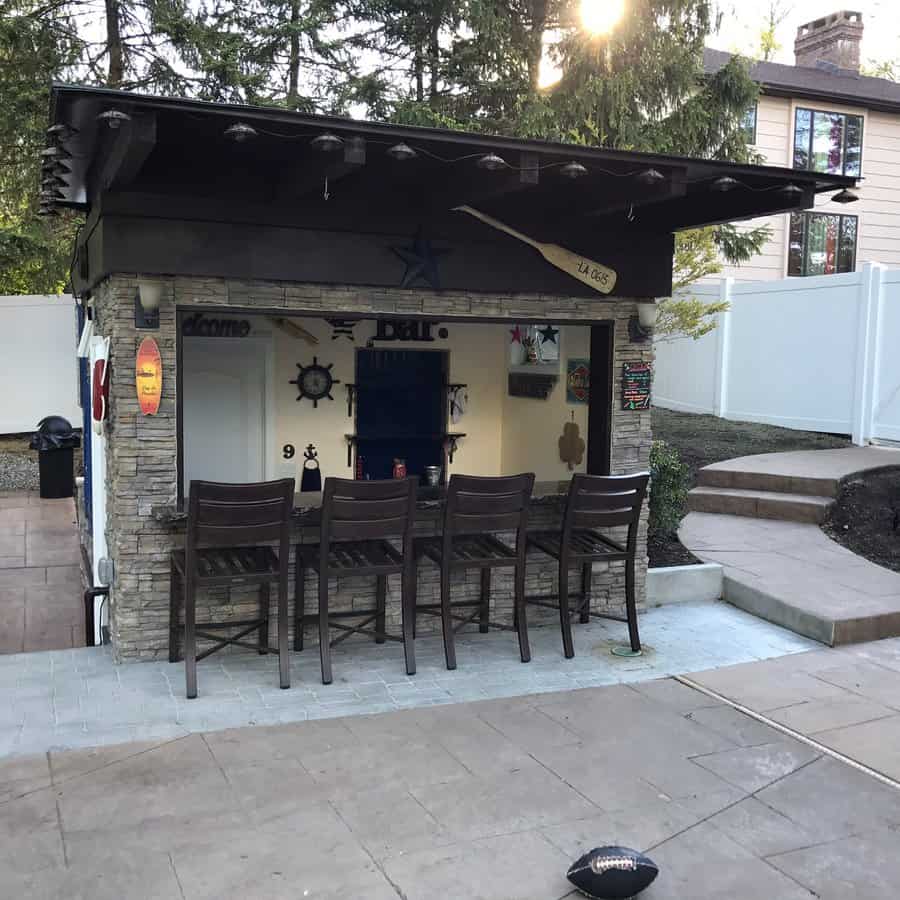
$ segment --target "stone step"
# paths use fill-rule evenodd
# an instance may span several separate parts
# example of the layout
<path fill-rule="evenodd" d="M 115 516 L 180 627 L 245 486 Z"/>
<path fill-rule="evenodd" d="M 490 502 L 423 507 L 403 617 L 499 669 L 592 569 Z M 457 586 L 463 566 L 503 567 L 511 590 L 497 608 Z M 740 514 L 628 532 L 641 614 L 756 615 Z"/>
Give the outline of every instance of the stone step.
<path fill-rule="evenodd" d="M 839 488 L 839 479 L 830 477 L 807 477 L 731 468 L 724 464 L 718 464 L 700 469 L 697 474 L 697 486 L 805 495 L 832 498 L 836 496 Z"/>
<path fill-rule="evenodd" d="M 802 590 L 783 585 L 768 588 L 763 580 L 750 575 L 734 573 L 723 577 L 723 600 L 749 613 L 797 633 L 830 646 L 876 641 L 900 636 L 900 605 L 893 597 L 871 598 L 862 606 L 823 597 L 821 593 Z"/>
<path fill-rule="evenodd" d="M 806 494 L 794 494 L 775 491 L 699 486 L 688 493 L 688 506 L 691 511 L 783 520 L 813 524 L 819 524 L 824 520 L 826 512 L 833 502 L 832 498 Z"/>

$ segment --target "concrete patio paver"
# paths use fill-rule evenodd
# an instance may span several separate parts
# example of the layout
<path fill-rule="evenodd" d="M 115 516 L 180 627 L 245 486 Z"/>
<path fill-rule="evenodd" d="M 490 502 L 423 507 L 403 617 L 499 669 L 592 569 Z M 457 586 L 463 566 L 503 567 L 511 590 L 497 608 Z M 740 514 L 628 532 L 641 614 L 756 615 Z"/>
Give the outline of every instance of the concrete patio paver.
<path fill-rule="evenodd" d="M 422 900 L 444 897 L 490 900 L 555 900 L 572 895 L 564 872 L 573 858 L 598 843 L 621 843 L 650 853 L 662 872 L 643 896 L 650 900 L 736 900 L 858 897 L 893 897 L 900 885 L 894 842 L 900 823 L 900 792 L 756 721 L 758 743 L 746 744 L 752 733 L 723 718 L 701 721 L 705 715 L 734 708 L 676 681 L 652 681 L 341 718 L 186 735 L 176 739 L 0 760 L 0 881 L 11 896 L 49 900 L 126 897 L 135 900 L 216 900 L 223 898 L 359 898 Z"/>
<path fill-rule="evenodd" d="M 33 492 L 0 493 L 0 654 L 80 647 L 85 643 L 79 548 L 75 523 L 74 500 L 42 500 Z"/>
<path fill-rule="evenodd" d="M 0 685 L 7 703 L 0 707 L 0 756 L 177 737 L 188 733 L 452 704 L 464 700 L 524 696 L 597 685 L 647 681 L 665 675 L 807 651 L 816 644 L 722 603 L 689 603 L 649 610 L 640 617 L 646 655 L 632 659 L 612 656 L 609 648 L 626 639 L 624 625 L 597 619 L 576 629 L 576 657 L 565 660 L 557 626 L 531 628 L 532 662 L 523 666 L 507 633 L 459 634 L 459 669 L 448 673 L 444 665 L 441 638 L 434 635 L 417 640 L 418 674 L 409 678 L 403 673 L 402 650 L 396 645 L 349 641 L 334 650 L 335 683 L 322 686 L 316 649 L 292 654 L 292 689 L 279 690 L 276 659 L 245 652 L 221 653 L 199 666 L 199 699 L 184 699 L 184 665 L 161 662 L 115 664 L 107 647 L 0 656 Z M 555 727 L 549 718 L 538 737 L 550 749 L 580 738 L 567 724 Z M 514 741 L 517 736 L 515 715 L 505 711 L 490 727 Z"/>

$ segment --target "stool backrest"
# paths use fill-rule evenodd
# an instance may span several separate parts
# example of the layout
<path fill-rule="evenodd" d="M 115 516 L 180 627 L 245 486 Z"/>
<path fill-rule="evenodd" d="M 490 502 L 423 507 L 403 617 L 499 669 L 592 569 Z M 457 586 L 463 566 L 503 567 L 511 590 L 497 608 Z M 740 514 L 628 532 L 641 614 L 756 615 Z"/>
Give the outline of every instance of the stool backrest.
<path fill-rule="evenodd" d="M 524 539 L 528 510 L 535 478 L 533 472 L 513 476 L 485 477 L 453 474 L 449 481 L 444 526 L 445 539 L 457 534 L 485 533 L 516 530 L 520 539 Z"/>
<path fill-rule="evenodd" d="M 276 540 L 280 542 L 283 556 L 289 551 L 290 518 L 293 507 L 294 479 L 281 479 L 274 481 L 258 483 L 233 484 L 191 480 L 190 486 L 186 548 L 189 554 L 197 544 L 229 547 L 250 546 Z"/>
<path fill-rule="evenodd" d="M 586 530 L 629 525 L 628 540 L 630 546 L 636 538 L 637 527 L 650 473 L 644 472 L 631 475 L 611 476 L 601 476 L 582 474 L 573 475 L 570 485 L 564 522 L 564 541 L 572 530 Z"/>
<path fill-rule="evenodd" d="M 323 548 L 331 541 L 371 540 L 392 537 L 403 537 L 404 547 L 411 541 L 413 520 L 415 516 L 416 478 L 371 481 L 325 478 L 323 498 L 320 543 Z"/>

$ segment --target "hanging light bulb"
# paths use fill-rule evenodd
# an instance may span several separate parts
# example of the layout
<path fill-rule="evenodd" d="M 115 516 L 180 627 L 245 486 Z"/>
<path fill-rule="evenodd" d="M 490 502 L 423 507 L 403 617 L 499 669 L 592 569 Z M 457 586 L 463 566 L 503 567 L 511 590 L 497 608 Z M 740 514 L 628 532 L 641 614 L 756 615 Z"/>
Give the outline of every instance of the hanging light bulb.
<path fill-rule="evenodd" d="M 224 132 L 224 136 L 236 143 L 242 143 L 255 138 L 258 136 L 257 131 L 251 126 L 241 122 L 237 122 L 229 126 Z"/>
<path fill-rule="evenodd" d="M 45 164 L 49 160 L 51 164 L 55 164 L 57 161 L 71 159 L 72 155 L 69 151 L 62 147 L 54 146 L 42 150 L 40 155 L 44 158 Z"/>
<path fill-rule="evenodd" d="M 480 168 L 491 171 L 495 171 L 507 167 L 507 163 L 499 156 L 491 152 L 478 159 L 476 165 Z"/>
<path fill-rule="evenodd" d="M 418 157 L 418 153 L 405 142 L 401 142 L 389 148 L 386 152 L 391 158 L 401 161 L 407 161 Z"/>
<path fill-rule="evenodd" d="M 571 161 L 560 168 L 560 174 L 569 179 L 574 180 L 587 174 L 588 170 L 580 163 L 576 161 Z"/>
<path fill-rule="evenodd" d="M 860 199 L 857 194 L 845 188 L 831 197 L 832 202 L 842 204 L 846 204 L 858 201 Z"/>
<path fill-rule="evenodd" d="M 120 128 L 122 124 L 126 123 L 131 121 L 131 116 L 126 113 L 119 110 L 111 109 L 101 113 L 96 117 L 98 122 L 105 123 L 111 129 L 115 130 Z"/>
<path fill-rule="evenodd" d="M 311 140 L 310 145 L 315 149 L 321 152 L 332 152 L 340 148 L 343 144 L 343 140 L 339 137 L 329 132 L 326 132 L 317 136 Z"/>
<path fill-rule="evenodd" d="M 720 176 L 712 181 L 710 185 L 711 190 L 719 192 L 727 192 L 733 190 L 741 184 L 737 180 L 729 176 Z"/>
<path fill-rule="evenodd" d="M 46 128 L 47 135 L 53 139 L 66 140 L 78 133 L 78 130 L 67 124 L 63 123 L 58 123 Z"/>
<path fill-rule="evenodd" d="M 637 182 L 643 185 L 650 186 L 654 186 L 666 180 L 665 177 L 661 172 L 653 168 L 649 168 L 637 173 L 634 177 Z"/>

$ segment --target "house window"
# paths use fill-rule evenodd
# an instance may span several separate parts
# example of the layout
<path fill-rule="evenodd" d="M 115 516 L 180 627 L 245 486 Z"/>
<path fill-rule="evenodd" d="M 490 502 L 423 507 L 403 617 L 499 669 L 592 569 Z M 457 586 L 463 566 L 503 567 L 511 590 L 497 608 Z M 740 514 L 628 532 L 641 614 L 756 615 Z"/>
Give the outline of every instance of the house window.
<path fill-rule="evenodd" d="M 806 212 L 791 214 L 790 226 L 788 276 L 808 276 L 852 272 L 855 268 L 858 220 L 856 216 Z"/>
<path fill-rule="evenodd" d="M 797 107 L 795 112 L 794 147 L 793 168 L 856 177 L 861 176 L 862 135 L 863 125 L 861 116 L 849 115 Z"/>
<path fill-rule="evenodd" d="M 754 103 L 744 114 L 740 121 L 740 129 L 747 143 L 752 144 L 756 144 L 757 120 L 757 116 L 758 104 Z"/>

